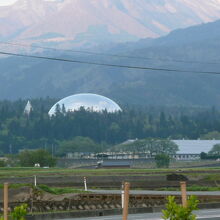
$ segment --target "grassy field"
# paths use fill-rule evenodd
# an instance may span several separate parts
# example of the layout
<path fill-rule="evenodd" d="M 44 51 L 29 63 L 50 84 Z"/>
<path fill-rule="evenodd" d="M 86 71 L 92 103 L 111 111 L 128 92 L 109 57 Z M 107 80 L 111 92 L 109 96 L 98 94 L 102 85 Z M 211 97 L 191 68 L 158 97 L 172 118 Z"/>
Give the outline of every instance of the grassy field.
<path fill-rule="evenodd" d="M 187 186 L 187 191 L 220 191 L 220 187 L 215 187 L 205 186 L 201 186 L 194 185 L 190 186 Z M 180 191 L 180 188 L 168 187 L 164 188 L 160 188 L 156 190 L 163 191 Z"/>
<path fill-rule="evenodd" d="M 90 191 L 86 191 L 82 189 L 75 189 L 71 187 L 50 187 L 46 185 L 40 184 L 42 185 L 38 185 L 38 188 L 45 192 L 46 192 L 57 195 L 65 194 L 69 193 L 82 194 L 90 193 Z"/>
<path fill-rule="evenodd" d="M 80 194 L 90 193 L 90 191 L 86 191 L 82 188 L 65 187 L 52 187 L 42 184 L 41 184 L 37 186 L 37 189 L 42 190 L 44 192 L 46 192 L 57 195 L 69 193 L 73 193 Z M 9 184 L 9 189 L 18 189 L 22 187 L 29 187 L 34 188 L 34 185 L 32 184 Z M 4 187 L 4 185 L 2 184 L 0 184 L 0 189 L 3 189 Z"/>
<path fill-rule="evenodd" d="M 128 176 L 132 175 L 133 176 L 140 175 L 144 176 L 151 175 L 166 175 L 170 173 L 178 173 L 189 176 L 206 176 L 207 180 L 220 180 L 220 168 L 188 168 L 179 170 L 177 169 L 73 169 L 51 168 L 0 168 L 0 178 L 17 177 L 27 177 L 35 175 L 42 176 L 109 176 Z"/>
<path fill-rule="evenodd" d="M 18 188 L 24 186 L 29 186 L 33 187 L 33 183 L 31 184 L 23 184 L 19 179 L 23 177 L 27 177 L 31 178 L 35 175 L 39 177 L 61 177 L 68 180 L 68 177 L 99 176 L 113 176 L 113 179 L 118 176 L 124 176 L 122 177 L 131 176 L 150 176 L 164 176 L 164 177 L 168 174 L 176 173 L 181 174 L 187 176 L 191 180 L 195 180 L 194 184 L 199 184 L 197 185 L 188 185 L 187 191 L 220 191 L 220 168 L 196 168 L 174 169 L 74 169 L 52 168 L 0 168 L 0 178 L 12 178 L 6 181 L 11 182 L 10 188 Z M 50 181 L 46 187 L 47 182 L 40 182 L 46 185 L 38 185 L 43 191 L 52 193 L 52 194 L 75 193 L 83 193 L 81 186 L 75 185 L 75 187 L 67 188 L 72 184 L 68 185 L 63 184 L 64 188 L 56 187 L 62 185 L 55 185 L 60 182 L 56 182 L 53 186 Z M 159 190 L 179 190 L 179 188 L 166 188 L 169 184 Z M 101 187 L 98 185 L 93 185 L 92 187 Z M 4 188 L 2 184 L 0 184 L 0 188 Z M 205 181 L 212 181 L 211 185 L 210 187 L 210 182 Z M 155 189 L 160 189 L 155 186 Z M 167 178 L 162 178 L 165 180 Z M 55 181 L 59 181 L 59 179 Z M 199 183 L 203 182 L 203 184 Z"/>

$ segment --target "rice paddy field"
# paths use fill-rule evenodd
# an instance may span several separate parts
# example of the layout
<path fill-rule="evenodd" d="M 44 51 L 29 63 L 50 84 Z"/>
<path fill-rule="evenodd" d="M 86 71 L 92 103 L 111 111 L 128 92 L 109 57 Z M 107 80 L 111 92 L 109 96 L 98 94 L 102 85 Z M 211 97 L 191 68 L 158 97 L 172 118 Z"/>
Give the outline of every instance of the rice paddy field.
<path fill-rule="evenodd" d="M 210 168 L 196 168 L 174 169 L 86 169 L 42 168 L 22 168 L 19 167 L 15 168 L 0 168 L 0 189 L 3 183 L 8 182 L 10 183 L 11 187 L 15 188 L 21 186 L 34 184 L 34 176 L 36 176 L 38 184 L 46 185 L 52 187 L 72 187 L 75 189 L 80 189 L 84 187 L 83 181 L 84 177 L 87 177 L 89 189 L 119 189 L 123 181 L 129 181 L 132 185 L 133 189 L 165 190 L 178 190 L 179 186 L 178 179 L 175 183 L 167 180 L 167 175 L 173 174 L 186 177 L 189 180 L 188 183 L 189 190 L 204 191 L 216 191 L 220 190 L 220 168 L 216 167 Z"/>
<path fill-rule="evenodd" d="M 173 169 L 81 169 L 59 168 L 22 168 L 19 167 L 15 168 L 0 168 L 0 178 L 19 177 L 27 177 L 35 175 L 40 176 L 96 176 L 134 176 L 161 175 L 165 175 L 169 174 L 176 173 L 184 174 L 188 176 L 209 176 L 212 180 L 216 179 L 220 179 L 220 167 L 200 168 L 195 168 Z"/>

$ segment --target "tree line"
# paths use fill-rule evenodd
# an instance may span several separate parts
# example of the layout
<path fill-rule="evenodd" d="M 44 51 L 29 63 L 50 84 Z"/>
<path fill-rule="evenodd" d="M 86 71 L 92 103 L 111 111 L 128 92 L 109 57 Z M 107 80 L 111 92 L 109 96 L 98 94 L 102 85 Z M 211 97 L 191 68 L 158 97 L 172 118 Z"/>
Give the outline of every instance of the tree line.
<path fill-rule="evenodd" d="M 65 112 L 65 115 L 59 110 L 56 115 L 50 117 L 48 114 L 49 108 L 57 101 L 54 99 L 47 98 L 43 99 L 36 99 L 30 100 L 33 106 L 33 110 L 30 115 L 24 114 L 24 110 L 27 100 L 7 101 L 0 101 L 0 150 L 1 154 L 16 153 L 21 149 L 36 149 L 40 148 L 48 150 L 55 153 L 62 150 L 62 146 L 68 147 L 71 142 L 83 141 L 88 145 L 87 152 L 90 146 L 97 151 L 102 150 L 107 147 L 119 144 L 129 139 L 161 138 L 164 139 L 195 139 L 204 137 L 209 138 L 218 137 L 220 129 L 220 111 L 214 108 L 206 109 L 188 109 L 179 107 L 177 108 L 147 107 L 149 108 L 140 107 L 122 106 L 123 112 L 109 113 L 106 110 L 101 113 L 88 111 L 83 108 L 75 112 Z M 86 140 L 82 140 L 82 137 L 87 138 Z"/>

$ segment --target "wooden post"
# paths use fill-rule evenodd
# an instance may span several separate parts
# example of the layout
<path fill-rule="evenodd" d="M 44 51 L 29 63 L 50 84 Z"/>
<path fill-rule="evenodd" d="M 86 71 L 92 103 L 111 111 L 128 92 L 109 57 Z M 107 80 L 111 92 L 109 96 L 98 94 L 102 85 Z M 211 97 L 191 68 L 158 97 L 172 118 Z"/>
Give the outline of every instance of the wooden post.
<path fill-rule="evenodd" d="M 125 181 L 124 188 L 124 201 L 123 216 L 123 220 L 127 220 L 128 216 L 128 211 L 129 199 L 129 195 L 130 183 L 126 182 Z"/>
<path fill-rule="evenodd" d="M 187 205 L 187 197 L 186 186 L 186 182 L 180 182 L 181 190 L 182 204 L 183 207 L 186 207 Z"/>
<path fill-rule="evenodd" d="M 4 220 L 8 220 L 8 183 L 4 183 Z"/>

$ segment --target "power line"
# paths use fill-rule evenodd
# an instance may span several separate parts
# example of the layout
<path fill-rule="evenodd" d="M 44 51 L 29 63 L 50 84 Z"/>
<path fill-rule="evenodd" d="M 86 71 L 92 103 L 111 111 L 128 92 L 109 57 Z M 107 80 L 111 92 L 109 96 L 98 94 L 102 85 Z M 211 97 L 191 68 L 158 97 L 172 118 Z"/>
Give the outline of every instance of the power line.
<path fill-rule="evenodd" d="M 208 71 L 198 71 L 182 70 L 178 69 L 160 68 L 147 67 L 135 66 L 124 65 L 112 64 L 105 63 L 91 62 L 85 61 L 75 60 L 60 58 L 48 57 L 44 56 L 28 55 L 16 53 L 12 53 L 8 52 L 0 51 L 0 54 L 5 55 L 9 55 L 21 57 L 33 58 L 40 59 L 56 61 L 68 62 L 73 63 L 86 64 L 99 66 L 103 66 L 121 68 L 133 69 L 146 70 L 158 71 L 177 72 L 189 73 L 206 74 L 212 74 L 219 75 L 220 73 L 220 72 Z"/>
<path fill-rule="evenodd" d="M 195 61 L 191 61 L 175 59 L 171 59 L 159 58 L 148 57 L 134 56 L 122 55 L 106 53 L 93 52 L 89 51 L 79 50 L 65 49 L 61 49 L 49 47 L 38 46 L 25 44 L 19 43 L 15 43 L 3 41 L 0 41 L 0 44 L 14 45 L 15 46 L 28 47 L 41 49 L 59 51 L 65 51 L 75 53 L 79 53 L 92 55 L 105 56 L 113 57 L 124 58 L 140 60 L 154 60 L 168 62 L 186 63 L 195 64 L 210 64 L 220 65 L 220 62 L 211 62 Z"/>

